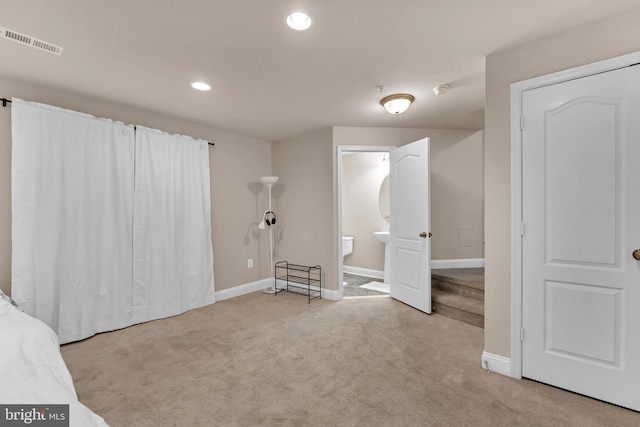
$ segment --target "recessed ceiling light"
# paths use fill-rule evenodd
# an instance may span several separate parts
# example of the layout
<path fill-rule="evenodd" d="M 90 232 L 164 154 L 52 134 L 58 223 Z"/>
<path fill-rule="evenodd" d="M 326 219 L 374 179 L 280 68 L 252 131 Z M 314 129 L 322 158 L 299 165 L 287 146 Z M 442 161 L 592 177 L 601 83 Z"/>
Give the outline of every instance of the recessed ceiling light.
<path fill-rule="evenodd" d="M 211 89 L 211 87 L 209 84 L 202 82 L 193 82 L 191 85 L 194 89 L 202 91 L 207 91 Z"/>
<path fill-rule="evenodd" d="M 288 26 L 293 29 L 300 31 L 308 29 L 312 25 L 313 21 L 310 15 L 304 12 L 300 11 L 294 11 L 287 15 L 285 21 Z"/>

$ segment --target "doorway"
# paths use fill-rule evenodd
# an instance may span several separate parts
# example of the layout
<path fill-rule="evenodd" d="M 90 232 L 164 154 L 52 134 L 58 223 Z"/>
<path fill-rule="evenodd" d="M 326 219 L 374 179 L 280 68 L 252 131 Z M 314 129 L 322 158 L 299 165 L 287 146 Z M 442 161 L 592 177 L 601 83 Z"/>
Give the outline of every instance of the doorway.
<path fill-rule="evenodd" d="M 396 148 L 387 148 L 389 152 L 389 232 L 379 231 L 368 232 L 385 244 L 385 272 L 383 277 L 388 278 L 390 296 L 425 313 L 431 314 L 431 277 L 430 262 L 431 258 L 430 205 L 430 138 L 427 137 Z M 343 235 L 343 202 L 345 198 L 342 193 L 343 175 L 344 147 L 338 146 L 338 190 L 339 240 Z M 343 247 L 339 245 L 339 279 L 340 295 L 344 296 L 344 279 Z M 386 209 L 378 206 L 376 211 L 383 216 Z M 359 151 L 381 151 L 368 148 Z"/>
<path fill-rule="evenodd" d="M 512 91 L 515 116 L 521 125 L 512 138 L 514 177 L 514 226 L 514 263 L 512 337 L 513 376 L 533 379 L 640 411 L 640 399 L 635 391 L 640 380 L 640 341 L 634 331 L 640 319 L 637 308 L 640 303 L 640 270 L 635 250 L 640 244 L 640 227 L 635 220 L 640 209 L 640 173 L 636 165 L 640 155 L 640 126 L 635 119 L 640 113 L 640 66 L 635 66 L 640 55 L 634 54 L 514 85 Z"/>
<path fill-rule="evenodd" d="M 339 288 L 341 297 L 380 296 L 389 296 L 389 286 L 384 280 L 385 243 L 376 238 L 374 232 L 389 232 L 389 194 L 388 190 L 389 152 L 396 147 L 372 146 L 338 146 L 338 231 L 340 244 L 338 257 L 339 273 Z"/>

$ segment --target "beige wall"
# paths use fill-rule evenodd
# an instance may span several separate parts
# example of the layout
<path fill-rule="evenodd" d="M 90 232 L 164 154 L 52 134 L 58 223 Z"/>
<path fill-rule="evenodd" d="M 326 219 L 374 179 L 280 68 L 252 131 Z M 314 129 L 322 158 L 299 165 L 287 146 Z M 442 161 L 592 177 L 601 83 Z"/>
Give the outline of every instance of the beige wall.
<path fill-rule="evenodd" d="M 386 127 L 333 127 L 333 141 L 334 149 L 338 146 L 342 145 L 361 146 L 393 146 L 398 147 L 418 140 L 427 137 L 429 133 L 427 129 L 413 129 Z"/>
<path fill-rule="evenodd" d="M 332 214 L 334 207 L 332 196 L 332 150 L 331 129 L 327 128 L 312 133 L 286 140 L 273 143 L 272 150 L 273 174 L 280 177 L 278 182 L 273 188 L 274 210 L 277 214 L 277 227 L 273 230 L 276 237 L 276 254 L 273 260 L 313 266 L 320 265 L 324 276 L 323 286 L 332 289 L 337 289 L 336 276 L 329 274 L 335 264 L 332 246 L 333 239 L 332 228 Z"/>
<path fill-rule="evenodd" d="M 257 222 L 267 201 L 266 191 L 252 183 L 260 177 L 271 173 L 271 143 L 195 123 L 68 91 L 59 90 L 11 79 L 0 77 L 1 96 L 21 98 L 134 124 L 160 129 L 172 133 L 179 133 L 215 142 L 215 147 L 209 149 L 211 172 L 212 234 L 216 291 L 269 277 L 268 240 L 256 232 Z M 11 161 L 10 107 L 0 108 L 0 287 L 5 293 L 10 293 L 11 235 Z M 248 270 L 246 261 L 250 258 L 254 259 L 256 267 Z"/>
<path fill-rule="evenodd" d="M 484 202 L 483 131 L 449 130 L 432 130 L 428 132 L 431 138 L 430 163 L 431 190 L 432 260 L 480 258 L 484 258 Z"/>
<path fill-rule="evenodd" d="M 388 174 L 389 168 L 389 161 L 383 161 L 383 153 L 357 152 L 342 155 L 342 219 L 343 235 L 354 237 L 354 252 L 344 258 L 344 265 L 354 267 L 384 271 L 384 244 L 376 239 L 372 233 L 379 231 L 389 231 L 389 223 L 382 215 L 379 204 L 379 193 L 381 183 Z"/>
<path fill-rule="evenodd" d="M 510 229 L 510 87 L 512 83 L 640 50 L 640 8 L 628 12 L 511 49 L 489 55 L 486 61 L 485 163 L 485 234 L 486 238 L 485 261 L 485 352 L 510 357 L 510 315 L 511 309 L 510 284 L 511 238 Z"/>

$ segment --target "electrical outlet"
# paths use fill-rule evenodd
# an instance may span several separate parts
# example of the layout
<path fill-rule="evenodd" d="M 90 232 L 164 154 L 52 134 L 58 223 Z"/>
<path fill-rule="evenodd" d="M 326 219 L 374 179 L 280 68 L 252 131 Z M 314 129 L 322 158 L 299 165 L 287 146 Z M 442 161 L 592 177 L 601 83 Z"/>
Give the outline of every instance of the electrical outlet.
<path fill-rule="evenodd" d="M 248 259 L 247 263 L 247 267 L 249 268 L 253 268 L 253 259 Z"/>

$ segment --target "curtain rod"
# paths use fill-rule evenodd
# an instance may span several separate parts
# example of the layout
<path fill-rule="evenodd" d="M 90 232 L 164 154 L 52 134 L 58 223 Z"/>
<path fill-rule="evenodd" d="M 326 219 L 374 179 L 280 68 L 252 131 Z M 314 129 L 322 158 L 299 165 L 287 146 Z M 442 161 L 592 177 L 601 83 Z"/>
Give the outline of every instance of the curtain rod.
<path fill-rule="evenodd" d="M 4 98 L 0 98 L 0 99 L 2 102 L 2 106 L 5 107 L 7 106 L 7 103 L 10 103 L 13 102 L 9 99 Z M 207 141 L 207 144 L 211 146 L 215 146 L 215 144 L 213 142 Z"/>

